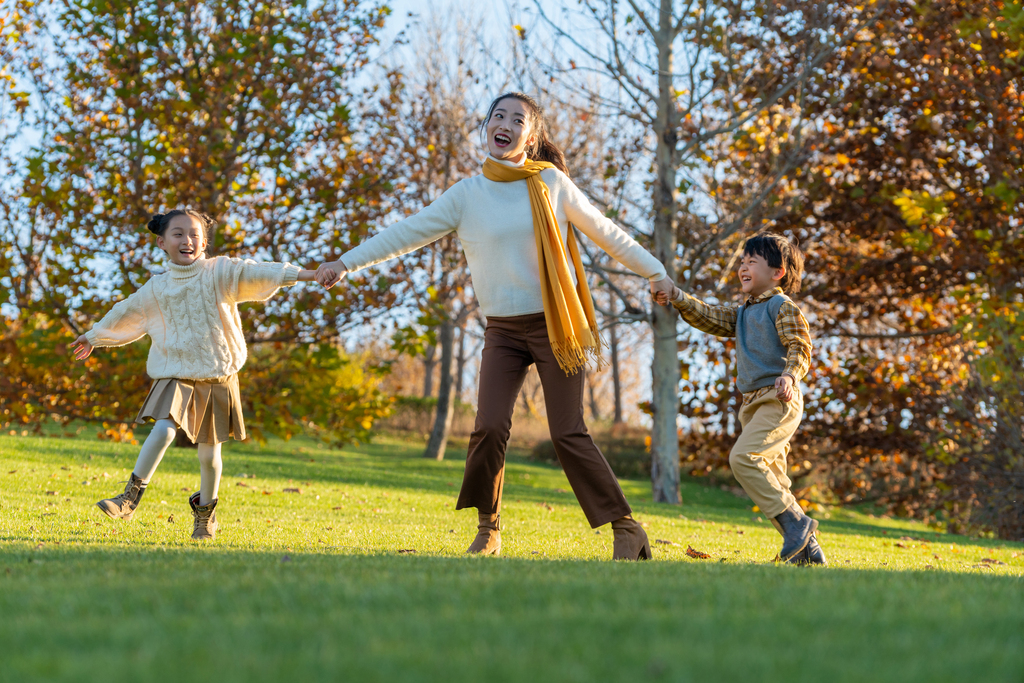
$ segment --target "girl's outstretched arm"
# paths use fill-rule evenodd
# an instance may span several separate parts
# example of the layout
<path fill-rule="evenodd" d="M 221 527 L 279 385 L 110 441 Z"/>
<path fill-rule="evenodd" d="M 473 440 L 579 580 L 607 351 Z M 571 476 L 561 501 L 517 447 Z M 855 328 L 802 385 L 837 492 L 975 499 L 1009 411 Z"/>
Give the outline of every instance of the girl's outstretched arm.
<path fill-rule="evenodd" d="M 82 361 L 89 357 L 94 349 L 94 347 L 88 340 L 85 334 L 81 334 L 71 345 L 71 349 L 75 360 Z"/>
<path fill-rule="evenodd" d="M 146 313 L 147 301 L 151 301 L 151 288 L 149 282 L 138 291 L 113 306 L 110 311 L 75 342 L 73 346 L 77 347 L 82 340 L 90 345 L 89 352 L 79 358 L 76 350 L 76 359 L 81 360 L 88 356 L 93 348 L 122 346 L 136 341 L 146 335 L 148 322 Z"/>
<path fill-rule="evenodd" d="M 291 264 L 274 262 L 258 262 L 253 260 L 227 257 L 218 257 L 216 276 L 223 291 L 236 302 L 265 301 L 275 294 L 280 287 L 294 286 L 303 270 Z"/>

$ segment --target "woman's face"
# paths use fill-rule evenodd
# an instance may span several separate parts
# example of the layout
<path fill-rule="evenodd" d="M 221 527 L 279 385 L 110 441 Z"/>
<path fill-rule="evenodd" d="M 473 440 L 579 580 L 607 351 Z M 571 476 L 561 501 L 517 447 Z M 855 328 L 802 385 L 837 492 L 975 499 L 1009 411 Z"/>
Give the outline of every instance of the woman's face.
<path fill-rule="evenodd" d="M 497 103 L 486 126 L 487 147 L 490 155 L 496 158 L 518 163 L 522 159 L 525 149 L 536 142 L 536 136 L 532 133 L 527 105 L 518 99 L 509 97 L 501 100 Z"/>
<path fill-rule="evenodd" d="M 172 218 L 162 236 L 157 238 L 157 245 L 166 252 L 171 261 L 178 265 L 186 266 L 203 257 L 207 243 L 204 230 L 196 219 L 188 215 L 177 215 Z"/>

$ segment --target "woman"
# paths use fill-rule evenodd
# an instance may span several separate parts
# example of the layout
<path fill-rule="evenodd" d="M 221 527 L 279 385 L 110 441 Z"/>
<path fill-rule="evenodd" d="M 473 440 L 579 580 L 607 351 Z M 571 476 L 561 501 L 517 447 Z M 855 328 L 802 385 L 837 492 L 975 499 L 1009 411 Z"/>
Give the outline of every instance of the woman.
<path fill-rule="evenodd" d="M 457 509 L 476 507 L 479 514 L 478 535 L 466 552 L 497 555 L 500 551 L 500 515 L 505 455 L 514 405 L 530 364 L 536 364 L 544 392 L 550 432 L 560 462 L 589 522 L 595 528 L 611 522 L 614 532 L 613 559 L 650 559 L 648 536 L 636 521 L 610 466 L 588 433 L 583 418 L 583 367 L 587 358 L 599 358 L 600 346 L 591 297 L 570 223 L 627 268 L 649 280 L 657 303 L 666 303 L 673 287 L 662 264 L 590 204 L 568 177 L 562 152 L 548 139 L 541 109 L 532 97 L 514 92 L 501 95 L 491 103 L 484 125 L 489 156 L 480 175 L 460 181 L 424 210 L 388 228 L 317 271 L 318 282 L 331 287 L 344 275 L 417 249 L 455 230 L 463 246 L 480 306 L 487 318 L 479 385 L 478 408 Z"/>

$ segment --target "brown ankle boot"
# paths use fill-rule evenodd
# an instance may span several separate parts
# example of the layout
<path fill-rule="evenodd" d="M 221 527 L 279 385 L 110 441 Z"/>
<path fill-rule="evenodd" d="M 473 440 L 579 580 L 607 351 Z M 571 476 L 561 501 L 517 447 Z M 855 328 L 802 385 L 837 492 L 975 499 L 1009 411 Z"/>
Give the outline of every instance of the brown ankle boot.
<path fill-rule="evenodd" d="M 124 492 L 112 498 L 98 501 L 96 504 L 109 518 L 131 520 L 135 510 L 138 506 L 147 486 L 133 472 L 126 484 Z"/>
<path fill-rule="evenodd" d="M 219 527 L 215 514 L 215 509 L 218 501 L 216 499 L 204 506 L 199 506 L 200 492 L 195 492 L 189 498 L 189 502 L 194 518 L 194 530 L 192 536 L 192 540 L 213 540 Z"/>
<path fill-rule="evenodd" d="M 491 555 L 500 556 L 501 543 L 500 532 L 500 514 L 479 513 L 478 534 L 466 552 L 470 554 Z"/>
<path fill-rule="evenodd" d="M 613 560 L 621 559 L 634 561 L 652 559 L 651 550 L 647 535 L 640 524 L 629 515 L 612 522 L 612 527 L 614 535 L 613 552 Z"/>

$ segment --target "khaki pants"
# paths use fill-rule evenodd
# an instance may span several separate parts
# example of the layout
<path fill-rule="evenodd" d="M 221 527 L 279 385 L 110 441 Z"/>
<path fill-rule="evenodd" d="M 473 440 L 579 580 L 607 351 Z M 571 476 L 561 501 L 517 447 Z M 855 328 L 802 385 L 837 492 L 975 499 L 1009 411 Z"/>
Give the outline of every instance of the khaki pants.
<path fill-rule="evenodd" d="M 790 441 L 802 419 L 803 401 L 801 393 L 794 387 L 794 398 L 785 404 L 776 398 L 776 391 L 773 385 L 745 394 L 739 415 L 742 431 L 730 454 L 730 463 L 734 476 L 753 501 L 768 518 L 774 518 L 796 502 L 790 490 L 791 481 L 787 475 L 787 457 L 790 450 Z"/>
<path fill-rule="evenodd" d="M 488 318 L 481 364 L 476 422 L 469 445 L 464 478 L 456 509 L 476 508 L 482 513 L 500 513 L 504 476 L 505 452 L 510 433 L 514 406 L 530 365 L 535 363 L 544 393 L 548 425 L 556 454 L 574 492 L 590 524 L 595 528 L 630 514 L 631 510 L 616 478 L 607 461 L 588 433 L 583 417 L 584 372 L 567 376 L 557 363 L 549 342 L 544 313 L 520 316 Z"/>

